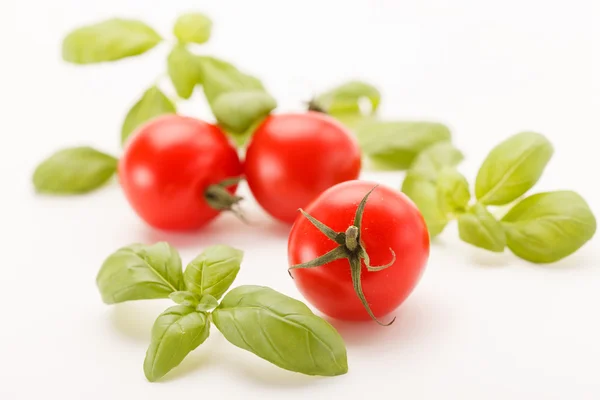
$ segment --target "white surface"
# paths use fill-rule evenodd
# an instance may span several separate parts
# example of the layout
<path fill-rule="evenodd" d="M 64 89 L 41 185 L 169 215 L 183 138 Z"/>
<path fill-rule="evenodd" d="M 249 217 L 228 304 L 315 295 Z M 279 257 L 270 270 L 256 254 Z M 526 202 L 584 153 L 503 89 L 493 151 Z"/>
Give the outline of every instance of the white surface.
<path fill-rule="evenodd" d="M 152 322 L 168 301 L 144 302 L 108 307 L 101 302 L 94 279 L 104 257 L 127 242 L 169 240 L 180 249 L 185 262 L 209 244 L 225 243 L 245 249 L 246 257 L 236 284 L 259 283 L 300 298 L 286 271 L 285 231 L 263 214 L 250 199 L 246 205 L 260 229 L 247 227 L 226 215 L 198 234 L 166 235 L 149 229 L 130 211 L 118 186 L 81 198 L 46 198 L 33 195 L 29 177 L 37 162 L 59 147 L 86 143 L 117 153 L 119 125 L 127 108 L 162 69 L 165 46 L 143 57 L 116 64 L 85 68 L 62 64 L 59 48 L 62 36 L 73 27 L 115 15 L 140 17 L 167 34 L 176 15 L 189 8 L 205 11 L 215 19 L 215 36 L 205 52 L 224 57 L 261 76 L 285 110 L 298 108 L 312 93 L 354 76 L 372 81 L 384 88 L 382 114 L 399 119 L 428 118 L 447 122 L 468 159 L 461 167 L 471 180 L 491 145 L 525 128 L 545 133 L 556 146 L 555 156 L 535 191 L 569 188 L 577 190 L 600 212 L 598 144 L 600 99 L 600 6 L 596 0 L 548 1 L 397 1 L 160 1 L 1 0 L 0 7 L 0 107 L 1 241 L 0 398 L 4 400 L 45 398 L 80 399 L 250 398 L 299 399 L 312 398 L 485 399 L 600 399 L 598 367 L 600 356 L 600 279 L 598 238 L 577 254 L 557 264 L 541 268 L 522 262 L 509 253 L 494 255 L 461 244 L 452 226 L 434 243 L 428 268 L 417 290 L 397 312 L 398 321 L 388 329 L 371 324 L 350 325 L 335 323 L 347 342 L 350 370 L 347 375 L 327 380 L 288 373 L 231 346 L 214 330 L 211 338 L 162 383 L 149 384 L 143 376 L 142 365 Z M 368 178 L 399 187 L 403 174 L 366 174 Z M 184 111 L 205 118 L 210 115 L 199 97 Z"/>

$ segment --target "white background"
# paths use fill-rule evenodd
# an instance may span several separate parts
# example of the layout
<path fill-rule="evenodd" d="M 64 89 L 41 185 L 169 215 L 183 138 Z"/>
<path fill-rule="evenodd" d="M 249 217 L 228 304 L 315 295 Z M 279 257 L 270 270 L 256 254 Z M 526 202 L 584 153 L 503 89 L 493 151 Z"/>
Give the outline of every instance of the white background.
<path fill-rule="evenodd" d="M 494 255 L 459 243 L 454 225 L 434 242 L 428 269 L 414 293 L 397 311 L 398 321 L 391 327 L 333 322 L 345 338 L 349 355 L 349 374 L 335 378 L 312 378 L 283 371 L 229 344 L 216 332 L 161 383 L 150 384 L 144 378 L 142 365 L 153 320 L 169 302 L 159 301 L 105 306 L 101 301 L 94 279 L 105 256 L 129 242 L 168 240 L 180 249 L 185 263 L 209 244 L 225 243 L 245 249 L 246 257 L 236 284 L 262 284 L 301 298 L 286 271 L 286 229 L 267 218 L 249 197 L 245 207 L 259 228 L 242 225 L 231 216 L 223 216 L 205 230 L 192 234 L 165 234 L 149 229 L 132 213 L 117 185 L 81 198 L 52 198 L 35 196 L 29 180 L 35 164 L 59 147 L 86 144 L 118 154 L 120 124 L 128 107 L 164 69 L 165 45 L 142 57 L 108 65 L 81 67 L 67 65 L 60 60 L 60 40 L 71 28 L 115 16 L 143 18 L 167 36 L 177 14 L 189 10 L 206 11 L 215 21 L 214 38 L 200 51 L 222 57 L 261 77 L 279 101 L 281 111 L 298 109 L 314 93 L 350 78 L 361 78 L 379 85 L 384 93 L 382 115 L 398 119 L 433 119 L 449 124 L 457 144 L 468 156 L 460 168 L 472 181 L 482 160 L 493 144 L 523 129 L 543 132 L 555 145 L 556 153 L 535 191 L 572 188 L 583 195 L 597 214 L 600 210 L 598 139 L 600 100 L 600 6 L 596 0 L 414 1 L 387 0 L 369 1 L 161 1 L 1 0 L 0 5 L 0 216 L 1 254 L 0 273 L 0 399 L 37 399 L 56 396 L 65 399 L 266 398 L 283 399 L 325 398 L 472 399 L 600 399 L 599 361 L 600 357 L 600 280 L 598 239 L 592 240 L 578 253 L 552 266 L 535 266 L 519 260 L 509 252 Z M 365 173 L 365 177 L 399 188 L 403 175 Z M 183 111 L 204 118 L 211 117 L 200 95 Z"/>

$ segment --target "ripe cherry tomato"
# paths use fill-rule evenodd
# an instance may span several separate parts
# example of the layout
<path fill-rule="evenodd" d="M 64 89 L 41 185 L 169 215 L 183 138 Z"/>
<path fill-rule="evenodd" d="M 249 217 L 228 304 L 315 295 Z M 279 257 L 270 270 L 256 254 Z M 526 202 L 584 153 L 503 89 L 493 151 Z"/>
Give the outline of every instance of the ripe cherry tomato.
<path fill-rule="evenodd" d="M 245 177 L 254 196 L 260 205 L 271 215 L 280 220 L 291 224 L 296 217 L 298 208 L 305 206 L 326 189 L 338 183 L 358 178 L 361 166 L 361 156 L 357 142 L 345 127 L 332 118 L 322 113 L 309 112 L 301 114 L 289 114 L 273 115 L 267 118 L 256 131 L 248 147 L 245 162 Z"/>
<path fill-rule="evenodd" d="M 291 230 L 288 245 L 290 272 L 299 290 L 308 301 L 323 313 L 340 320 L 353 320 L 378 319 L 392 312 L 408 297 L 422 276 L 429 254 L 429 237 L 423 217 L 413 203 L 402 192 L 368 182 L 355 180 L 336 185 L 324 192 L 305 209 L 306 215 L 299 214 Z M 326 226 L 321 231 L 315 226 L 320 222 Z M 311 215 L 317 222 L 310 222 Z"/>
<path fill-rule="evenodd" d="M 242 167 L 236 150 L 218 127 L 193 118 L 176 115 L 166 115 L 154 119 L 140 127 L 127 145 L 119 164 L 119 178 L 127 199 L 138 215 L 150 225 L 156 228 L 166 230 L 186 230 L 199 228 L 217 216 L 221 210 L 233 207 L 240 198 L 233 196 L 237 187 L 237 181 L 227 179 L 239 177 L 242 173 Z"/>

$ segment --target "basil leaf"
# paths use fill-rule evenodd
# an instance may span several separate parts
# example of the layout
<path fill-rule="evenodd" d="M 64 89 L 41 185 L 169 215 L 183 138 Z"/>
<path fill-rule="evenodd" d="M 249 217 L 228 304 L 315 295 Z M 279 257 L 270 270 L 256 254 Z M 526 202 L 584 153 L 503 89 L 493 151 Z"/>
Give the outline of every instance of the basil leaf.
<path fill-rule="evenodd" d="M 68 34 L 63 41 L 62 50 L 62 56 L 65 61 L 78 64 L 86 64 L 113 61 L 142 54 L 156 46 L 162 39 L 156 31 L 141 21 L 115 18 L 95 24 L 79 28 Z"/>
<path fill-rule="evenodd" d="M 310 375 L 332 376 L 347 373 L 347 357 L 344 342 L 336 330 L 327 322 L 314 314 L 302 303 L 266 287 L 256 286 L 242 286 L 231 290 L 213 312 L 212 317 L 215 325 L 231 343 L 285 369 Z"/>
<path fill-rule="evenodd" d="M 217 98 L 213 105 L 214 114 L 218 122 L 228 131 L 237 134 L 245 133 L 256 121 L 261 120 L 269 114 L 277 105 L 275 99 L 264 91 L 255 90 L 251 91 L 228 92 L 223 94 Z"/>
<path fill-rule="evenodd" d="M 408 168 L 420 152 L 435 143 L 450 140 L 451 134 L 447 127 L 439 123 L 423 122 L 375 122 L 366 124 L 362 124 L 356 132 L 363 153 L 369 157 L 374 167 L 389 170 L 403 170 Z"/>
<path fill-rule="evenodd" d="M 168 298 L 171 293 L 184 289 L 181 260 L 176 249 L 165 242 L 160 242 L 152 245 L 135 244 L 119 249 L 105 260 L 97 276 L 96 281 L 104 302 L 108 304 L 143 299 Z"/>
<path fill-rule="evenodd" d="M 465 177 L 453 168 L 447 167 L 440 171 L 437 180 L 437 193 L 440 204 L 440 209 L 447 213 L 461 213 L 465 211 L 468 205 L 471 195 L 470 197 L 469 185 Z"/>
<path fill-rule="evenodd" d="M 201 344 L 208 338 L 210 330 L 209 318 L 205 313 L 197 312 L 194 308 L 180 305 L 169 308 L 158 317 L 153 326 L 151 343 L 147 351 L 144 363 L 144 372 L 147 379 L 152 382 L 156 381 L 180 364 L 187 355 Z"/>
<path fill-rule="evenodd" d="M 189 52 L 184 45 L 175 45 L 167 58 L 167 67 L 169 76 L 174 86 L 179 97 L 186 99 L 190 98 L 196 85 L 202 82 L 202 72 L 196 61 L 195 56 Z"/>
<path fill-rule="evenodd" d="M 434 237 L 440 234 L 444 229 L 449 221 L 447 217 L 441 208 L 438 199 L 438 194 L 436 182 L 430 179 L 416 171 L 411 169 L 408 172 L 403 182 L 401 191 L 408 196 L 415 204 L 421 213 L 425 221 L 430 237 Z"/>
<path fill-rule="evenodd" d="M 334 118 L 341 123 L 346 127 L 355 133 L 359 129 L 364 125 L 371 124 L 377 121 L 377 117 L 373 115 L 365 115 L 353 113 L 338 113 L 334 114 L 329 115 Z"/>
<path fill-rule="evenodd" d="M 195 58 L 202 71 L 203 87 L 205 95 L 212 109 L 215 101 L 218 96 L 228 92 L 241 91 L 264 90 L 262 83 L 256 78 L 243 73 L 231 64 L 227 62 L 213 57 L 201 56 Z"/>
<path fill-rule="evenodd" d="M 344 114 L 348 113 L 353 114 L 374 114 L 377 110 L 380 104 L 381 98 L 381 94 L 377 88 L 370 84 L 360 81 L 350 81 L 332 89 L 316 97 L 313 101 L 314 105 L 328 114 Z M 370 109 L 363 113 L 361 109 L 361 101 L 364 99 L 370 103 Z"/>
<path fill-rule="evenodd" d="M 173 33 L 178 40 L 183 43 L 191 43 L 202 44 L 208 41 L 211 35 L 212 23 L 211 19 L 205 15 L 200 13 L 190 13 L 179 16 L 174 26 Z"/>
<path fill-rule="evenodd" d="M 141 99 L 136 102 L 127 114 L 123 123 L 121 133 L 121 138 L 122 144 L 125 144 L 130 135 L 141 125 L 158 116 L 166 114 L 172 114 L 176 112 L 176 106 L 156 87 L 151 87 L 142 95 Z"/>
<path fill-rule="evenodd" d="M 200 296 L 196 294 L 189 291 L 178 291 L 170 293 L 169 298 L 176 303 L 182 305 L 191 307 L 195 307 L 199 304 L 200 300 Z"/>
<path fill-rule="evenodd" d="M 103 185 L 115 174 L 117 167 L 117 158 L 96 150 L 90 147 L 76 147 L 58 151 L 38 165 L 33 174 L 33 184 L 37 192 L 60 195 L 65 195 L 86 193 L 96 189 Z"/>
<path fill-rule="evenodd" d="M 452 143 L 448 141 L 436 143 L 420 152 L 415 158 L 410 167 L 411 170 L 415 170 L 431 179 L 437 179 L 438 173 L 446 167 L 456 167 L 464 158 L 462 152 L 455 147 Z"/>
<path fill-rule="evenodd" d="M 492 150 L 484 161 L 477 175 L 475 186 L 475 193 L 477 198 L 482 204 L 493 205 L 502 205 L 507 204 L 524 194 L 538 181 L 553 153 L 553 146 L 543 135 L 531 132 L 523 132 L 512 136 L 499 144 Z"/>
<path fill-rule="evenodd" d="M 209 311 L 213 309 L 219 305 L 218 301 L 216 298 L 209 294 L 203 294 L 196 308 L 197 311 Z"/>
<path fill-rule="evenodd" d="M 528 197 L 519 202 L 505 215 L 501 221 L 506 233 L 508 246 L 514 254 L 526 260 L 536 263 L 549 263 L 557 261 L 573 253 L 594 236 L 596 229 L 596 220 L 586 201 L 577 193 L 570 191 L 556 191 L 536 194 Z"/>
<path fill-rule="evenodd" d="M 198 256 L 187 265 L 183 278 L 188 291 L 201 295 L 209 294 L 218 299 L 224 294 L 235 279 L 240 269 L 240 265 L 243 257 L 243 251 L 224 245 L 216 245 L 207 248 Z"/>
<path fill-rule="evenodd" d="M 467 212 L 458 216 L 458 223 L 459 237 L 464 241 L 475 246 L 495 252 L 503 252 L 506 245 L 506 240 L 505 233 L 500 222 L 496 220 L 492 214 L 481 204 L 477 203 Z"/>

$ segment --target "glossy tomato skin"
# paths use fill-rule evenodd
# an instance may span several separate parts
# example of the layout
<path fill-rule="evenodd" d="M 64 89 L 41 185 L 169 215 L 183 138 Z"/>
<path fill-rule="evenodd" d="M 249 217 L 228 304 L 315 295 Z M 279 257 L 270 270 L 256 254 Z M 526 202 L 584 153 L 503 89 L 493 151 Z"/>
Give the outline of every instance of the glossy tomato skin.
<path fill-rule="evenodd" d="M 296 217 L 298 208 L 305 206 L 326 189 L 338 183 L 358 178 L 361 166 L 361 156 L 357 141 L 345 127 L 332 118 L 322 113 L 310 112 L 298 114 L 283 114 L 269 116 L 255 132 L 247 150 L 245 162 L 245 176 L 252 193 L 260 205 L 271 215 L 280 220 L 291 224 Z"/>
<path fill-rule="evenodd" d="M 190 230 L 199 228 L 217 216 L 219 212 L 208 205 L 204 197 L 204 193 L 208 186 L 242 174 L 242 167 L 236 150 L 230 143 L 225 135 L 218 127 L 193 118 L 176 115 L 166 115 L 154 119 L 142 126 L 128 142 L 119 164 L 119 179 L 127 199 L 137 214 L 151 226 L 164 230 Z M 234 194 L 237 184 L 228 188 L 229 192 Z"/>
<path fill-rule="evenodd" d="M 393 265 L 381 271 L 369 272 L 362 262 L 361 281 L 365 296 L 375 316 L 379 318 L 391 313 L 407 298 L 419 281 L 424 271 L 429 255 L 430 240 L 423 217 L 413 203 L 402 192 L 379 185 L 368 198 L 363 216 L 360 234 L 373 266 L 384 265 L 392 260 L 390 248 L 395 252 L 396 260 Z M 350 321 L 370 319 L 353 288 L 349 263 L 346 258 L 321 266 L 309 269 L 293 269 L 291 273 L 299 290 L 310 303 L 325 314 L 337 319 Z M 327 190 L 310 204 L 305 211 L 336 231 L 343 232 L 352 224 L 358 205 L 367 192 L 377 183 L 356 180 L 339 184 Z M 337 244 L 322 234 L 303 216 L 299 215 L 292 228 L 288 244 L 289 265 L 307 262 L 335 248 Z"/>

